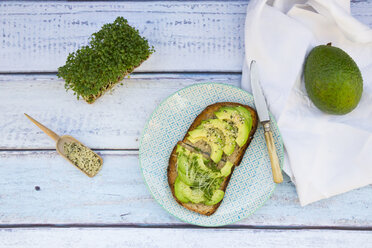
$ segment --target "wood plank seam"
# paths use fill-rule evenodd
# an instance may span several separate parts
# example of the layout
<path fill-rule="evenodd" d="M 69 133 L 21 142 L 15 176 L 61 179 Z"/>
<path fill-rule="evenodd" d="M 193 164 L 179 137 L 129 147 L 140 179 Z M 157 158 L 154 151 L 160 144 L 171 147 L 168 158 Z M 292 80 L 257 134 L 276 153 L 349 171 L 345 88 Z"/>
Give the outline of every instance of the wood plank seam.
<path fill-rule="evenodd" d="M 128 228 L 156 229 L 158 228 L 173 229 L 205 229 L 203 230 L 212 229 L 220 229 L 227 230 L 225 229 L 252 230 L 328 230 L 351 231 L 372 231 L 372 226 L 361 226 L 357 227 L 347 226 L 300 226 L 302 225 L 294 226 L 281 226 L 277 225 L 273 226 L 259 226 L 251 225 L 253 226 L 237 225 L 228 225 L 220 227 L 202 227 L 193 225 L 183 224 L 174 224 L 170 225 L 166 224 L 137 224 L 132 224 L 1 224 L 0 229 L 10 229 L 33 228 L 51 228 L 55 229 L 64 228 L 119 228 L 123 229 Z"/>

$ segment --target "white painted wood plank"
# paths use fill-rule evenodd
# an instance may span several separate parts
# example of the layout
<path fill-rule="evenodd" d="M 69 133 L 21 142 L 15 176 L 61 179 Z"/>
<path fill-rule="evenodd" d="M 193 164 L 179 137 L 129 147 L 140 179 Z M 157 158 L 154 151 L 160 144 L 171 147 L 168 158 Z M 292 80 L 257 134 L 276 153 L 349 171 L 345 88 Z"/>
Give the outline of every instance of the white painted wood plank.
<path fill-rule="evenodd" d="M 0 18 L 2 24 L 0 35 L 4 40 L 0 44 L 0 71 L 56 71 L 58 67 L 65 63 L 67 54 L 87 44 L 89 35 L 97 31 L 104 24 L 112 21 L 118 16 L 123 16 L 128 19 L 129 23 L 138 28 L 141 32 L 156 49 L 156 53 L 136 71 L 219 71 L 232 70 L 240 71 L 243 50 L 241 38 L 243 34 L 242 26 L 245 16 L 246 2 L 219 3 L 209 2 L 111 2 L 75 2 L 63 3 L 57 2 L 47 3 L 7 2 L 0 4 Z"/>
<path fill-rule="evenodd" d="M 104 160 L 102 171 L 93 179 L 89 178 L 52 151 L 0 151 L 0 225 L 37 224 L 96 224 L 151 225 L 175 225 L 184 224 L 161 208 L 151 196 L 145 185 L 140 171 L 137 152 L 113 151 L 100 152 Z M 245 226 L 283 226 L 342 227 L 372 227 L 372 216 L 371 212 L 372 200 L 372 185 L 300 208 L 294 186 L 286 179 L 285 183 L 279 185 L 272 197 L 263 207 L 250 217 L 235 224 Z M 35 190 L 35 186 L 41 187 L 39 191 Z"/>
<path fill-rule="evenodd" d="M 120 247 L 171 247 L 169 248 L 178 247 L 211 247 L 215 248 L 236 247 L 285 247 L 308 248 L 318 247 L 337 248 L 348 248 L 352 247 L 365 248 L 370 248 L 372 241 L 372 232 L 368 231 L 319 230 L 265 230 L 207 229 L 175 229 L 109 228 L 102 229 L 96 228 L 60 228 L 56 229 L 6 229 L 0 231 L 0 241 L 2 241 L 2 247 L 11 248 L 19 247 L 40 248 L 48 248 L 52 246 L 61 248 L 78 247 L 93 247 L 97 248 Z"/>
<path fill-rule="evenodd" d="M 0 58 L 0 72 L 57 71 L 58 67 L 64 64 L 69 53 L 88 43 L 88 37 L 105 23 L 111 22 L 118 16 L 123 16 L 128 19 L 130 24 L 138 28 L 142 34 L 148 38 L 150 43 L 156 47 L 156 53 L 136 71 L 241 71 L 244 46 L 243 31 L 247 1 L 205 2 L 200 1 L 146 2 L 58 2 L 11 2 L 1 1 L 0 6 Z M 352 15 L 372 27 L 372 0 L 352 2 Z"/>
<path fill-rule="evenodd" d="M 42 76 L 38 75 L 22 76 L 0 76 L 0 149 L 20 149 L 24 148 L 41 149 L 52 149 L 56 146 L 53 141 L 26 118 L 22 113 L 27 113 L 59 134 L 70 134 L 87 145 L 94 148 L 125 148 L 134 149 L 138 148 L 140 135 L 149 116 L 160 102 L 175 91 L 195 83 L 204 82 L 219 82 L 240 85 L 240 75 L 216 75 L 202 74 L 198 75 L 188 74 L 144 74 L 142 75 L 135 75 L 130 79 L 123 80 L 124 86 L 117 85 L 111 94 L 106 94 L 91 106 L 82 100 L 78 101 L 71 91 L 66 93 L 64 87 L 64 81 L 58 79 L 54 76 Z"/>

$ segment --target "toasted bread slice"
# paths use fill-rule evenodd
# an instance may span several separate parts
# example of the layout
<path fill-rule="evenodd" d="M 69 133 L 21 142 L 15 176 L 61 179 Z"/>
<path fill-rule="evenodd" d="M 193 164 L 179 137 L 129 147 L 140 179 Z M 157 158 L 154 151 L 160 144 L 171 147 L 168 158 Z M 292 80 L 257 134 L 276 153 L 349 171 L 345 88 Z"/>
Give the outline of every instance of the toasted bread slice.
<path fill-rule="evenodd" d="M 256 111 L 249 106 L 237 103 L 222 102 L 210 105 L 199 114 L 194 121 L 188 130 L 182 141 L 178 142 L 171 154 L 169 161 L 169 165 L 167 170 L 168 174 L 168 182 L 174 197 L 179 204 L 192 211 L 209 216 L 216 212 L 223 200 L 216 204 L 211 206 L 203 204 L 187 203 L 182 203 L 176 198 L 174 190 L 174 185 L 177 175 L 177 158 L 176 149 L 178 144 L 193 152 L 199 153 L 209 158 L 210 150 L 209 146 L 205 144 L 201 141 L 194 144 L 187 140 L 188 132 L 199 126 L 203 120 L 215 118 L 214 112 L 216 112 L 219 108 L 227 106 L 241 106 L 250 111 L 252 118 L 252 128 L 250 132 L 249 137 L 246 143 L 243 147 L 236 146 L 234 152 L 229 156 L 224 155 L 222 159 L 217 166 L 218 168 L 222 168 L 227 160 L 234 164 L 231 170 L 231 174 L 227 177 L 226 177 L 221 185 L 220 189 L 225 192 L 235 167 L 240 164 L 245 152 L 251 141 L 257 128 L 258 120 Z"/>

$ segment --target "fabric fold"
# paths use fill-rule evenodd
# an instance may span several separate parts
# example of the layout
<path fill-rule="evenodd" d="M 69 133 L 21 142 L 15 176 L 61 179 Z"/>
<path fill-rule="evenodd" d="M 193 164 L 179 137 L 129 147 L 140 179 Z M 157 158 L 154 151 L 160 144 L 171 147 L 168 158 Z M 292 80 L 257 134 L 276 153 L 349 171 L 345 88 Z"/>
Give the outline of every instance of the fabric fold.
<path fill-rule="evenodd" d="M 248 65 L 254 58 L 259 68 L 261 82 L 270 110 L 276 118 L 283 137 L 286 152 L 284 169 L 295 182 L 301 205 L 304 205 L 372 183 L 372 151 L 372 126 L 372 87 L 372 31 L 350 15 L 350 2 L 346 0 L 334 1 L 311 0 L 307 1 L 295 0 L 281 0 L 270 3 L 264 0 L 253 0 L 248 4 L 245 28 L 245 59 L 243 67 L 241 87 L 250 92 L 249 71 Z M 364 92 L 359 106 L 352 112 L 343 116 L 337 116 L 324 114 L 315 107 L 307 95 L 302 76 L 303 65 L 306 57 L 313 47 L 330 42 L 345 51 L 356 61 L 361 70 L 364 81 Z"/>

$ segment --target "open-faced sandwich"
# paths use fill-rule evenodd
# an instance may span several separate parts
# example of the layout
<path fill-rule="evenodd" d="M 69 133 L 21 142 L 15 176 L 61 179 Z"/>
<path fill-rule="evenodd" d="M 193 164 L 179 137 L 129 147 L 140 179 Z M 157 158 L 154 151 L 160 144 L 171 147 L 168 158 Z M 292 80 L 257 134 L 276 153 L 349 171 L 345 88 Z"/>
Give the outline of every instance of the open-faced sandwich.
<path fill-rule="evenodd" d="M 173 194 L 178 203 L 188 209 L 204 215 L 211 215 L 217 210 L 222 201 L 228 184 L 235 167 L 239 165 L 249 144 L 252 139 L 257 127 L 257 115 L 255 110 L 248 106 L 237 103 L 224 102 L 211 105 L 202 111 L 193 122 L 183 140 L 178 142 L 174 148 L 169 159 L 168 174 L 168 181 Z"/>

